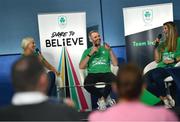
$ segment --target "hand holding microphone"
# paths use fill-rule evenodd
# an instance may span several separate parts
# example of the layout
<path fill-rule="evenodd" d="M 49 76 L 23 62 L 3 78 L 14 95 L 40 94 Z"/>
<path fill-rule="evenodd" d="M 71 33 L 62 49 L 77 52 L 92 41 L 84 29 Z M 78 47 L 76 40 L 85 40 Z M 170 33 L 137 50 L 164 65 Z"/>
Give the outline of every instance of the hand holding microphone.
<path fill-rule="evenodd" d="M 98 52 L 98 45 L 97 47 L 96 45 L 92 47 L 90 54 L 91 55 L 96 54 L 94 53 Z"/>
<path fill-rule="evenodd" d="M 159 45 L 161 37 L 162 39 L 162 34 L 159 34 L 157 38 L 156 38 L 154 42 L 155 42 L 155 46 L 153 47 L 157 48 Z"/>
<path fill-rule="evenodd" d="M 37 48 L 36 47 L 35 51 L 39 56 L 41 53 L 39 49 Z"/>
<path fill-rule="evenodd" d="M 39 56 L 43 58 L 43 56 L 41 52 L 37 47 L 35 50 L 35 51 L 38 55 Z"/>
<path fill-rule="evenodd" d="M 108 50 L 110 51 L 111 50 L 110 45 L 104 42 L 104 47 Z"/>
<path fill-rule="evenodd" d="M 91 50 L 90 55 L 92 55 L 96 53 L 97 51 L 98 53 L 98 49 L 100 45 L 101 44 L 98 44 L 97 40 L 94 44 L 94 45 Z"/>
<path fill-rule="evenodd" d="M 38 55 L 38 57 L 40 60 L 45 66 L 46 67 L 51 70 L 58 76 L 62 75 L 61 74 L 61 73 L 57 71 L 55 67 L 53 66 L 48 62 L 46 60 L 42 55 L 40 50 L 37 48 L 36 47 L 35 51 Z"/>
<path fill-rule="evenodd" d="M 40 60 L 43 60 L 43 57 L 40 50 L 37 48 L 35 50 L 36 54 L 37 53 Z"/>

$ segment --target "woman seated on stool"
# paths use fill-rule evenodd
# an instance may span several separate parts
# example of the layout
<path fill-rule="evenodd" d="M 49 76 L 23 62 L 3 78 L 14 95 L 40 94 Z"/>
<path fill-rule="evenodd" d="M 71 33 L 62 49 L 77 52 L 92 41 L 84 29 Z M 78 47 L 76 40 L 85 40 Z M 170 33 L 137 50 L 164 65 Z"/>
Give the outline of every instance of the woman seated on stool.
<path fill-rule="evenodd" d="M 52 90 L 55 85 L 55 73 L 58 76 L 60 76 L 60 72 L 57 71 L 56 68 L 51 65 L 42 55 L 38 49 L 35 50 L 36 46 L 34 39 L 31 37 L 26 37 L 22 39 L 21 46 L 23 50 L 22 56 L 25 56 L 34 55 L 38 57 L 40 62 L 45 66 L 43 67 L 45 67 L 51 71 L 49 72 L 48 73 L 48 74 L 50 81 L 48 92 L 48 93 L 46 94 L 51 95 Z"/>
<path fill-rule="evenodd" d="M 176 84 L 177 88 L 180 88 L 180 83 L 178 83 L 180 80 L 180 68 L 174 66 L 179 60 L 180 62 L 180 39 L 178 36 L 176 25 L 172 22 L 167 22 L 163 24 L 163 31 L 164 39 L 163 41 L 159 41 L 161 40 L 157 38 L 155 41 L 157 43 L 155 44 L 154 57 L 155 61 L 158 63 L 157 68 L 154 69 L 149 71 L 146 75 L 145 78 L 148 85 L 147 88 L 149 91 L 153 93 L 157 96 L 161 98 L 161 101 L 162 99 L 164 103 L 166 108 L 171 108 L 175 106 L 175 102 L 170 95 L 167 95 L 165 85 L 164 79 L 169 76 L 171 75 Z M 174 69 L 177 72 L 175 73 L 174 74 Z"/>

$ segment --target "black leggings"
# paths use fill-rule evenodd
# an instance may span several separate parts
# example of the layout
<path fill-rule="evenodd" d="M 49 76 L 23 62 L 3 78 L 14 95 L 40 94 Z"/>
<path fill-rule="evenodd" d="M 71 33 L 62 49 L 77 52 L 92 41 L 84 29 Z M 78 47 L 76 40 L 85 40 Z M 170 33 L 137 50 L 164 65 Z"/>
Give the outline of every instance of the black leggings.
<path fill-rule="evenodd" d="M 115 81 L 115 75 L 113 73 L 109 72 L 107 73 L 89 73 L 87 77 L 85 79 L 84 83 L 84 87 L 87 91 L 93 95 L 99 97 L 97 98 L 101 98 L 103 95 L 104 99 L 105 97 L 106 99 L 109 94 L 111 90 L 111 83 L 114 79 Z M 103 93 L 97 88 L 95 86 L 96 82 L 97 83 L 99 82 L 105 82 L 106 84 L 105 89 L 104 87 Z"/>
<path fill-rule="evenodd" d="M 54 96 L 54 93 L 53 92 L 55 87 L 55 90 L 56 90 L 55 86 L 56 87 L 55 81 L 56 77 L 55 73 L 51 71 L 49 72 L 48 73 L 48 79 L 49 81 L 47 95 L 50 96 Z"/>
<path fill-rule="evenodd" d="M 165 96 L 167 95 L 165 85 L 164 79 L 169 76 L 172 76 L 173 77 L 173 81 L 174 81 L 176 85 L 177 92 L 179 95 L 180 89 L 180 67 L 173 67 L 169 68 L 157 68 L 150 71 L 145 75 L 145 80 L 147 83 L 147 89 L 151 92 L 155 94 L 157 96 Z"/>

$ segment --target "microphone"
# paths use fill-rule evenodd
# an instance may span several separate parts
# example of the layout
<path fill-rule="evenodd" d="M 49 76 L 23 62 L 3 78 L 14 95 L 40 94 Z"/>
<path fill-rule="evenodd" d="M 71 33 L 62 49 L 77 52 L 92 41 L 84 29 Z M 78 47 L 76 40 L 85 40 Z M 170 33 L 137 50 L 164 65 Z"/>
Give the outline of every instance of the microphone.
<path fill-rule="evenodd" d="M 98 48 L 99 45 L 100 47 L 100 44 L 95 43 L 95 45 L 94 46 Z M 95 56 L 98 51 L 95 51 L 94 54 Z"/>
<path fill-rule="evenodd" d="M 159 42 L 156 41 L 155 46 L 153 47 L 157 48 L 159 46 Z M 158 37 L 156 37 L 160 40 L 162 38 L 162 34 L 158 34 Z"/>
<path fill-rule="evenodd" d="M 158 34 L 158 39 L 161 39 L 162 38 L 162 34 Z"/>
<path fill-rule="evenodd" d="M 96 44 L 95 43 L 95 47 L 98 47 L 100 45 Z"/>
<path fill-rule="evenodd" d="M 35 49 L 36 53 L 38 53 L 40 56 L 41 52 L 38 48 L 37 48 Z"/>

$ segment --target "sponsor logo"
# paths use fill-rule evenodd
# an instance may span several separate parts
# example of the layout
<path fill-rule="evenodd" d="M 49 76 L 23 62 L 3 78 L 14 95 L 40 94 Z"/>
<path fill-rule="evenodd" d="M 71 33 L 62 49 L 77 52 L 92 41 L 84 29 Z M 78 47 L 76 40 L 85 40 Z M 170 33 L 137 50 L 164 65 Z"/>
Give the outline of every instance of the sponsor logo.
<path fill-rule="evenodd" d="M 150 24 L 153 20 L 153 10 L 151 9 L 145 9 L 147 10 L 143 10 L 143 20 L 146 24 Z"/>
<path fill-rule="evenodd" d="M 67 17 L 65 16 L 59 16 L 58 19 L 58 23 L 59 25 L 62 29 L 66 27 L 67 23 Z"/>

